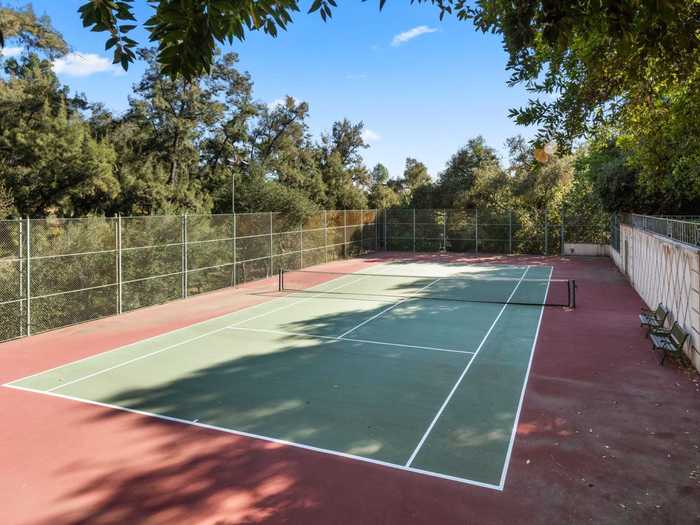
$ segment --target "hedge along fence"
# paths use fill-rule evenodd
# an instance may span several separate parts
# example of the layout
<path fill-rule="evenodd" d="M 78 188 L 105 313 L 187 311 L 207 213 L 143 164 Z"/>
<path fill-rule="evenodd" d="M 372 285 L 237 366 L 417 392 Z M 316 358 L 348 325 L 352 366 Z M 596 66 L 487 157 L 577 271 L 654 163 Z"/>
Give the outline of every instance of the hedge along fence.
<path fill-rule="evenodd" d="M 12 339 L 227 287 L 271 276 L 281 268 L 296 269 L 362 254 L 377 249 L 377 210 L 332 210 L 313 214 L 300 223 L 280 213 L 123 217 L 95 217 L 72 219 L 53 218 L 0 221 L 0 319 L 0 341 Z"/>

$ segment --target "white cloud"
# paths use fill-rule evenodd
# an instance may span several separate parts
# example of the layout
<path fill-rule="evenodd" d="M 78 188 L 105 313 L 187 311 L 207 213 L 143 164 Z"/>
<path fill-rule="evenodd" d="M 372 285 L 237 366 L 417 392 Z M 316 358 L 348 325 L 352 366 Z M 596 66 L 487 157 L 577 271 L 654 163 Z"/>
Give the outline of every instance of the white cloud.
<path fill-rule="evenodd" d="M 10 57 L 17 56 L 21 54 L 23 50 L 21 47 L 7 47 L 0 49 L 0 55 L 4 56 L 5 57 Z"/>
<path fill-rule="evenodd" d="M 96 54 L 73 52 L 58 59 L 53 62 L 53 68 L 55 73 L 79 77 L 89 76 L 98 73 L 109 72 L 115 75 L 121 75 L 125 72 L 118 66 L 112 64 L 110 60 L 106 58 Z"/>
<path fill-rule="evenodd" d="M 395 47 L 403 44 L 409 41 L 422 35 L 432 33 L 437 31 L 437 29 L 429 27 L 430 26 L 421 25 L 408 30 L 398 34 L 394 36 L 392 40 L 391 45 Z"/>
<path fill-rule="evenodd" d="M 380 141 L 382 137 L 377 133 L 371 129 L 365 128 L 362 133 L 362 138 L 365 142 L 369 144 Z"/>

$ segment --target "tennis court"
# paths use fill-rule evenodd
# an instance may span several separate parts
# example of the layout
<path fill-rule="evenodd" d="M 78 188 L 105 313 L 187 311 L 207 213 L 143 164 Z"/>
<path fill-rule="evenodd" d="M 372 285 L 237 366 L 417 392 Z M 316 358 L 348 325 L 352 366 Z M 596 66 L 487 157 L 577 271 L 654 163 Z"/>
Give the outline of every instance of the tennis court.
<path fill-rule="evenodd" d="M 551 279 L 552 267 L 417 264 L 395 261 L 350 274 L 315 271 L 289 271 L 279 275 L 279 289 L 265 292 L 269 301 L 14 381 L 6 386 L 143 414 L 158 418 L 262 439 L 499 490 L 503 488 L 544 305 L 574 306 L 575 283 Z"/>

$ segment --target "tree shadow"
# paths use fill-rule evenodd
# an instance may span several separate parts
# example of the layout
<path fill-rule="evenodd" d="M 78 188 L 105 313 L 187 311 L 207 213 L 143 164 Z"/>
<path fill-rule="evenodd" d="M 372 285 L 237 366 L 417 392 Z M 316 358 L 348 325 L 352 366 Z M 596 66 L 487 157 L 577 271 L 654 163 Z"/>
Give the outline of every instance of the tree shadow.
<path fill-rule="evenodd" d="M 320 315 L 295 323 L 296 334 L 226 331 L 200 341 L 199 345 L 163 354 L 146 370 L 123 367 L 119 376 L 110 376 L 111 383 L 122 385 L 91 399 L 125 408 L 273 438 L 399 464 L 406 461 L 470 355 L 426 351 L 308 337 L 309 332 L 336 329 L 348 313 L 342 312 L 329 315 Z M 142 417 L 121 410 L 99 410 L 81 422 L 88 427 L 119 420 L 139 434 L 146 428 L 156 432 L 149 459 L 141 468 L 98 468 L 109 458 L 96 458 L 93 464 L 67 465 L 61 474 L 89 478 L 65 497 L 75 500 L 99 494 L 99 501 L 79 511 L 68 512 L 54 518 L 57 523 L 140 523 L 153 516 L 166 516 L 171 523 L 192 522 L 191 517 L 215 514 L 227 506 L 227 498 L 237 500 L 232 520 L 218 523 L 278 523 L 282 516 L 305 515 L 320 505 L 316 490 L 322 488 L 324 476 L 334 476 L 333 470 L 348 460 L 317 455 L 271 442 L 230 435 L 206 429 Z M 425 315 L 426 303 L 416 300 L 414 307 L 398 313 L 407 324 Z M 386 303 L 379 303 L 362 314 L 367 319 L 386 308 Z M 319 484 L 315 489 L 308 487 L 309 474 Z M 352 467 L 358 474 L 376 466 Z M 125 447 L 131 437 L 125 432 Z M 247 345 L 243 352 L 235 345 Z"/>

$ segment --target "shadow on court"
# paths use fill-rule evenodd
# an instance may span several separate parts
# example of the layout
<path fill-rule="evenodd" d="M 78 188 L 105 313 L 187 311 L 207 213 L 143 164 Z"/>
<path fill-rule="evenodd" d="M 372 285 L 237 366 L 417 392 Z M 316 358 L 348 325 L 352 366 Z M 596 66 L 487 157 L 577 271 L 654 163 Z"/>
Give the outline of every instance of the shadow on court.
<path fill-rule="evenodd" d="M 0 410 L 8 432 L 1 433 L 0 463 L 8 468 L 0 479 L 0 507 L 4 523 L 28 525 L 79 524 L 304 524 L 399 524 L 608 523 L 693 523 L 700 519 L 700 491 L 696 424 L 700 416 L 697 376 L 689 377 L 676 366 L 659 367 L 636 317 L 642 302 L 608 259 L 546 259 L 545 264 L 556 264 L 555 277 L 574 277 L 583 283 L 578 310 L 546 309 L 505 490 L 498 492 L 417 475 L 350 460 L 36 394 L 0 388 Z M 122 390 L 117 397 L 141 396 L 142 403 L 173 405 L 167 394 L 177 388 L 179 380 L 166 386 L 166 392 Z M 237 364 L 250 373 L 251 364 L 233 360 L 210 370 L 199 370 L 196 374 L 212 374 L 238 381 Z M 208 406 L 210 394 L 194 391 L 198 406 Z M 278 362 L 272 367 L 297 372 L 301 365 Z M 272 404 L 284 403 L 284 396 L 269 398 Z M 528 257 L 509 262 L 531 264 Z M 259 413 L 260 422 L 273 417 Z M 320 361 L 318 352 L 309 361 Z M 89 344 L 77 338 L 75 345 Z"/>
<path fill-rule="evenodd" d="M 369 349 L 360 344 L 340 350 L 333 348 L 336 343 L 319 340 L 300 349 L 297 336 L 279 336 L 289 344 L 277 345 L 269 354 L 244 356 L 198 370 L 156 388 L 127 389 L 100 402 L 276 437 L 368 457 L 378 457 L 404 464 L 470 356 L 384 347 Z M 93 414 L 78 425 L 94 426 L 128 422 L 129 429 L 120 439 L 129 440 L 129 432 L 155 431 L 158 436 L 147 454 L 153 457 L 141 467 L 111 470 L 109 474 L 97 476 L 69 496 L 75 500 L 100 490 L 101 500 L 80 512 L 56 516 L 56 522 L 76 524 L 138 523 L 145 516 L 166 515 L 171 523 L 184 522 L 226 506 L 222 498 L 232 498 L 231 519 L 215 522 L 219 525 L 246 523 L 278 523 L 299 516 L 299 523 L 337 522 L 339 507 L 322 499 L 329 486 L 342 493 L 355 491 L 372 478 L 379 485 L 416 475 L 324 455 L 308 456 L 309 452 L 280 445 L 137 416 L 126 412 L 90 407 Z M 338 313 L 295 323 L 295 329 L 302 333 L 322 329 L 332 330 L 346 314 Z M 464 428 L 476 450 L 491 438 L 487 428 Z M 61 475 L 67 476 L 76 471 L 99 470 L 100 459 L 66 466 Z M 415 307 L 400 314 L 408 324 L 423 317 L 424 302 L 416 302 Z M 436 483 L 446 485 L 450 482 L 416 476 L 415 486 L 421 490 Z M 158 361 L 178 358 L 176 351 L 153 360 L 152 374 L 158 374 Z M 380 500 L 363 504 L 368 513 L 383 512 Z M 388 305 L 379 303 L 366 317 L 381 312 Z M 446 490 L 456 495 L 464 486 L 458 483 Z M 236 337 L 231 344 L 239 344 L 245 338 Z M 325 521 L 323 512 L 333 514 Z"/>
<path fill-rule="evenodd" d="M 169 382 L 157 382 L 160 367 L 167 366 L 166 360 L 177 360 L 185 352 L 198 352 L 198 348 L 175 349 L 139 362 L 140 376 L 149 375 L 156 379 L 153 387 L 124 389 L 113 387 L 109 396 L 89 397 L 104 403 L 284 440 L 400 464 L 406 462 L 472 354 L 454 353 L 306 337 L 308 333 L 338 335 L 338 325 L 348 314 L 339 313 L 314 317 L 285 325 L 284 329 L 299 335 L 267 334 L 258 332 L 230 331 L 219 334 L 217 344 L 250 345 L 252 351 L 234 359 L 195 369 Z M 416 300 L 409 308 L 392 310 L 394 326 L 411 326 L 419 321 L 426 328 L 426 315 L 433 314 L 432 304 Z M 366 320 L 383 311 L 388 305 L 382 302 L 362 316 Z M 120 412 L 106 412 L 100 417 L 118 417 Z M 208 339 L 203 339 L 201 351 L 206 352 Z M 464 429 L 467 434 L 476 435 L 477 429 Z M 485 328 L 480 328 L 478 338 L 482 336 Z M 129 374 L 127 366 L 121 373 Z"/>

